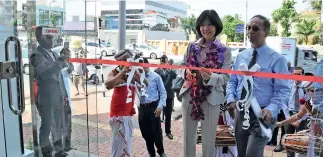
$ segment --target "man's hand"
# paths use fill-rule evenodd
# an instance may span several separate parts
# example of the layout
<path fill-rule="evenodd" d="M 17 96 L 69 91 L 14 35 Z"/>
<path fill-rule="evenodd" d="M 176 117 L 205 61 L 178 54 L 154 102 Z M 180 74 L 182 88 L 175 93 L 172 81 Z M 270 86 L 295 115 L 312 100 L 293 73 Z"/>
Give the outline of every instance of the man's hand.
<path fill-rule="evenodd" d="M 280 122 L 276 122 L 276 125 L 274 126 L 278 127 L 282 127 L 282 123 Z"/>
<path fill-rule="evenodd" d="M 235 119 L 236 114 L 235 116 L 236 108 L 236 102 L 232 102 L 228 104 L 228 111 L 230 115 L 232 118 L 233 119 Z"/>
<path fill-rule="evenodd" d="M 208 69 L 204 68 L 203 67 L 200 71 L 200 73 L 203 79 L 205 80 L 209 80 L 210 79 L 212 74 Z"/>
<path fill-rule="evenodd" d="M 135 81 L 140 82 L 140 80 L 141 74 L 136 70 L 134 74 L 134 77 Z"/>
<path fill-rule="evenodd" d="M 126 66 L 124 66 L 121 72 L 122 74 L 126 74 L 126 73 L 130 72 L 131 68 Z"/>
<path fill-rule="evenodd" d="M 162 111 L 162 109 L 158 108 L 156 108 L 155 113 L 154 111 L 155 117 L 159 117 Z"/>
<path fill-rule="evenodd" d="M 298 128 L 300 125 L 300 121 L 296 121 L 296 122 L 291 123 L 294 127 Z"/>
<path fill-rule="evenodd" d="M 260 119 L 264 121 L 266 123 L 271 124 L 272 118 L 273 118 L 272 115 L 271 111 L 270 111 L 267 109 L 262 109 L 261 112 Z"/>

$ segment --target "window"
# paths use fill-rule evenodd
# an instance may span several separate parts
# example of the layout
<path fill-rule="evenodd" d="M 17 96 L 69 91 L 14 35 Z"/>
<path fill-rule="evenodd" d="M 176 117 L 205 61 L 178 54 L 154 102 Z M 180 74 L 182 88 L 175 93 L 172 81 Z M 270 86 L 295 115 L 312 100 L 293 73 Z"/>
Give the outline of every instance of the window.
<path fill-rule="evenodd" d="M 135 43 L 136 41 L 136 39 L 130 39 L 130 43 Z M 136 46 L 135 45 L 135 47 L 136 47 Z"/>
<path fill-rule="evenodd" d="M 143 21 L 141 20 L 128 20 L 127 19 L 126 24 L 143 24 Z"/>
<path fill-rule="evenodd" d="M 45 26 L 49 25 L 49 12 L 50 11 L 46 10 L 39 9 L 39 24 L 42 25 L 47 25 Z"/>
<path fill-rule="evenodd" d="M 128 9 L 130 10 L 126 10 L 126 14 L 142 14 L 143 13 L 143 9 Z"/>
<path fill-rule="evenodd" d="M 303 50 L 304 54 L 304 59 L 307 60 L 312 60 L 316 62 L 317 62 L 317 52 L 313 50 Z"/>
<path fill-rule="evenodd" d="M 53 11 L 51 14 L 51 20 L 50 20 L 52 25 L 54 25 L 58 26 L 63 25 L 63 12 L 61 12 Z"/>
<path fill-rule="evenodd" d="M 143 26 L 141 25 L 126 25 L 126 29 L 133 30 L 142 30 L 143 28 Z"/>
<path fill-rule="evenodd" d="M 72 19 L 73 22 L 78 22 L 79 20 L 79 16 L 73 16 Z"/>
<path fill-rule="evenodd" d="M 94 16 L 86 16 L 86 22 L 93 22 L 94 20 Z"/>
<path fill-rule="evenodd" d="M 139 47 L 139 48 L 146 49 L 148 48 L 144 45 L 140 44 Z"/>

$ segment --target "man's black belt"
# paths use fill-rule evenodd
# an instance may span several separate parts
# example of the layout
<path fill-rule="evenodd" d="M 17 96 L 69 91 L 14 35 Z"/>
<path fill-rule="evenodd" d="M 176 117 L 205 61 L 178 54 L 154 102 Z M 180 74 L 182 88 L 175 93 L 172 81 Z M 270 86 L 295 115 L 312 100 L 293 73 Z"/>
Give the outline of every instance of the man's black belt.
<path fill-rule="evenodd" d="M 146 103 L 142 103 L 141 102 L 140 107 L 156 107 L 158 102 L 156 101 L 152 101 L 154 102 Z"/>

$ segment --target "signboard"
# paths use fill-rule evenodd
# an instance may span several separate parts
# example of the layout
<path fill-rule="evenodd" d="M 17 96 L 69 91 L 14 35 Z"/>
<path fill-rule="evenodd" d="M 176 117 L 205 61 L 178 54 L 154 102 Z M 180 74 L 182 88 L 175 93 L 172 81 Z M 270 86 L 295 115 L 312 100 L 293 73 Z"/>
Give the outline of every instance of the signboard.
<path fill-rule="evenodd" d="M 244 24 L 237 24 L 236 27 L 236 33 L 244 33 Z"/>
<path fill-rule="evenodd" d="M 57 36 L 61 34 L 61 32 L 60 28 L 49 28 L 43 27 L 42 32 L 43 35 L 48 35 Z"/>
<path fill-rule="evenodd" d="M 281 54 L 285 57 L 287 61 L 291 63 L 292 66 L 294 66 L 296 65 L 295 61 L 296 57 L 296 39 L 294 38 L 275 37 L 274 37 L 267 37 L 266 41 L 267 45 L 273 49 L 277 52 Z"/>

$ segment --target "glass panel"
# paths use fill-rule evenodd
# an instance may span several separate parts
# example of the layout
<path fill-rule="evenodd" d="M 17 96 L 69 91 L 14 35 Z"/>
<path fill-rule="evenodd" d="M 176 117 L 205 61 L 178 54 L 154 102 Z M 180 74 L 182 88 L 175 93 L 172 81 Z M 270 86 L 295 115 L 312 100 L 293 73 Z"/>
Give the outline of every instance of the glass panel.
<path fill-rule="evenodd" d="M 90 10 L 85 2 L 79 1 L 74 2 L 68 1 L 28 0 L 21 4 L 21 9 L 23 20 L 21 21 L 22 31 L 19 32 L 19 39 L 21 39 L 23 45 L 28 45 L 23 50 L 23 62 L 24 66 L 26 111 L 23 115 L 23 135 L 25 147 L 44 157 L 56 154 L 67 154 L 70 156 L 81 157 L 96 154 L 97 150 L 97 133 L 93 127 L 96 123 L 90 120 L 98 114 L 94 108 L 96 104 L 95 98 L 96 94 L 97 79 L 90 74 L 96 74 L 97 69 L 93 70 L 93 65 L 74 63 L 69 63 L 67 58 L 93 57 L 100 56 L 87 49 L 86 43 L 94 34 L 93 22 L 86 22 L 89 17 L 87 10 Z M 78 12 L 71 16 L 66 14 L 66 12 L 72 13 L 77 5 Z M 75 16 L 79 16 L 81 21 L 74 21 Z M 96 79 L 95 83 L 91 82 Z"/>

